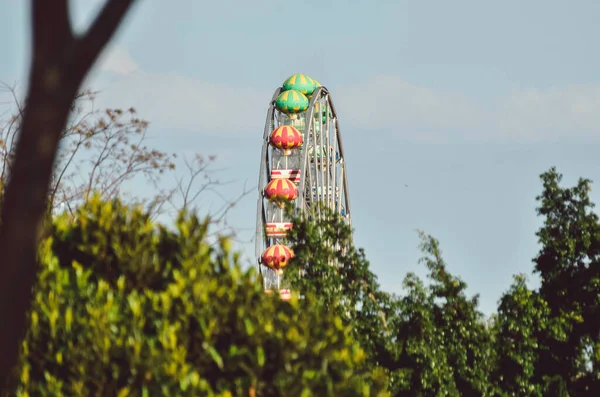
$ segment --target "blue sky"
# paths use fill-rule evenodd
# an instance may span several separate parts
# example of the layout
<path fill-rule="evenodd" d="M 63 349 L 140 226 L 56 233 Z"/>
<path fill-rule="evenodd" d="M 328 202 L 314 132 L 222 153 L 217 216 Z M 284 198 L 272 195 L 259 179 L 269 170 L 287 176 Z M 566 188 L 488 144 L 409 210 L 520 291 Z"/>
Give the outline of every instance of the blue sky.
<path fill-rule="evenodd" d="M 572 184 L 581 176 L 599 180 L 600 162 L 600 56 L 597 49 L 599 1 L 507 1 L 499 2 L 466 1 L 308 1 L 303 4 L 270 0 L 254 1 L 224 0 L 216 2 L 140 0 L 88 80 L 88 86 L 101 91 L 98 101 L 103 106 L 134 106 L 151 124 L 151 142 L 164 150 L 185 153 L 196 151 L 218 155 L 223 177 L 238 180 L 223 192 L 232 195 L 241 190 L 244 180 L 253 187 L 257 183 L 260 147 L 267 106 L 273 91 L 292 73 L 307 73 L 329 88 L 339 114 L 345 149 L 357 246 L 363 246 L 384 289 L 400 293 L 402 279 L 409 270 L 421 274 L 416 228 L 438 237 L 450 270 L 465 279 L 471 293 L 481 294 L 481 310 L 490 314 L 516 272 L 530 273 L 537 246 L 535 232 L 541 223 L 535 213 L 535 197 L 542 190 L 538 175 L 554 165 L 565 175 L 565 183 Z M 29 50 L 28 1 L 0 0 L 1 81 L 26 84 Z M 247 196 L 231 214 L 230 221 L 249 237 L 254 227 L 256 196 Z M 84 27 L 102 1 L 72 1 L 77 27 Z M 253 256 L 253 244 L 240 244 L 240 248 Z M 599 202 L 595 189 L 591 197 Z"/>

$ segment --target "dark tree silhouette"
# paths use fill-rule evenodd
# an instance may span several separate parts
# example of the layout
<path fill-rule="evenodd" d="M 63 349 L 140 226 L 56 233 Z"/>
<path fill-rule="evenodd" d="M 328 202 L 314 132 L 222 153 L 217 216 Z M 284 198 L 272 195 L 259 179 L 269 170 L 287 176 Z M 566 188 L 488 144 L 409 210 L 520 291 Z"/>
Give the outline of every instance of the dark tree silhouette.
<path fill-rule="evenodd" d="M 70 22 L 68 0 L 31 0 L 32 54 L 26 102 L 12 170 L 6 189 L 1 213 L 0 238 L 0 250 L 2 257 L 0 268 L 0 380 L 4 384 L 18 357 L 20 342 L 26 327 L 26 314 L 30 306 L 31 290 L 36 278 L 36 256 L 40 226 L 46 212 L 49 186 L 61 133 L 64 129 L 73 102 L 79 91 L 81 85 L 102 50 L 114 34 L 136 0 L 107 0 L 86 32 L 80 35 L 75 34 Z"/>

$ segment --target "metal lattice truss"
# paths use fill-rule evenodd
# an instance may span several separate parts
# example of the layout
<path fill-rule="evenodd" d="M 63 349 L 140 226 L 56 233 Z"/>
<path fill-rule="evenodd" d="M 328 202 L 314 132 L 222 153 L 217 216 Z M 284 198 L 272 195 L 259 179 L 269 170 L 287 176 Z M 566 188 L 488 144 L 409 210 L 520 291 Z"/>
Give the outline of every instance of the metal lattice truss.
<path fill-rule="evenodd" d="M 279 111 L 275 106 L 276 99 L 282 91 L 282 87 L 276 90 L 269 105 L 264 131 L 260 165 L 259 184 L 259 194 L 257 206 L 256 248 L 259 270 L 263 277 L 265 290 L 281 289 L 280 278 L 275 271 L 260 264 L 261 254 L 266 248 L 276 244 L 284 244 L 286 230 L 292 226 L 282 210 L 264 197 L 263 190 L 267 183 L 276 178 L 285 178 L 293 181 L 298 186 L 298 197 L 295 201 L 295 210 L 303 212 L 316 208 L 315 203 L 320 202 L 341 215 L 348 225 L 351 221 L 346 165 L 337 115 L 329 91 L 321 86 L 316 89 L 311 96 L 307 110 L 290 116 Z M 282 125 L 291 125 L 303 134 L 303 145 L 288 156 L 284 156 L 281 151 L 269 145 L 269 138 L 272 131 Z"/>

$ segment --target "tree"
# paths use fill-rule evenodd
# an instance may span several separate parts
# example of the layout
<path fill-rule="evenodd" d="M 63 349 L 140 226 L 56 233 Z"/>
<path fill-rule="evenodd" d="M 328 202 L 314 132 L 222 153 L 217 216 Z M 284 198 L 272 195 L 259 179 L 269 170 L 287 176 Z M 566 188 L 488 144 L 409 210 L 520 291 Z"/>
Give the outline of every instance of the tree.
<path fill-rule="evenodd" d="M 386 379 L 382 371 L 364 369 L 363 363 L 367 357 L 352 335 L 352 331 L 331 308 L 327 309 L 311 294 L 285 302 L 266 295 L 254 268 L 243 270 L 227 237 L 212 245 L 207 239 L 210 222 L 181 211 L 173 229 L 154 223 L 146 210 L 124 206 L 119 200 L 103 201 L 96 195 L 75 211 L 74 217 L 65 214 L 54 221 L 52 235 L 41 244 L 41 274 L 36 284 L 33 307 L 28 317 L 29 327 L 22 351 L 21 361 L 9 395 L 74 396 L 299 396 L 385 396 Z"/>
<path fill-rule="evenodd" d="M 381 290 L 376 275 L 372 272 L 364 251 L 355 247 L 352 241 L 352 230 L 339 215 L 323 205 L 319 205 L 308 213 L 296 214 L 288 209 L 293 226 L 287 237 L 295 256 L 290 262 L 285 273 L 285 281 L 293 290 L 318 296 L 324 305 L 334 309 L 348 324 L 352 324 L 355 336 L 367 352 L 372 365 L 390 361 L 387 334 L 387 313 L 390 309 L 390 296 Z"/>
<path fill-rule="evenodd" d="M 540 204 L 538 214 L 544 217 L 544 224 L 537 233 L 542 248 L 534 260 L 536 273 L 542 278 L 539 291 L 528 289 L 524 275 L 516 276 L 513 284 L 501 299 L 495 323 L 495 348 L 497 359 L 493 377 L 502 395 L 543 396 L 547 395 L 568 396 L 584 396 L 597 394 L 600 390 L 598 381 L 600 354 L 598 339 L 600 329 L 598 320 L 600 299 L 598 293 L 600 282 L 598 263 L 598 250 L 600 246 L 600 226 L 588 195 L 591 181 L 581 178 L 573 188 L 560 188 L 562 177 L 554 167 L 541 175 L 544 190 L 537 198 Z"/>
<path fill-rule="evenodd" d="M 491 339 L 489 331 L 486 326 L 484 315 L 478 310 L 479 296 L 468 298 L 465 293 L 467 285 L 463 280 L 450 274 L 442 257 L 439 242 L 431 236 L 419 231 L 421 239 L 421 249 L 426 255 L 422 260 L 429 271 L 430 284 L 429 291 L 433 298 L 433 315 L 437 332 L 441 332 L 448 363 L 453 369 L 454 382 L 461 396 L 484 396 L 490 394 L 489 374 L 491 367 Z"/>
<path fill-rule="evenodd" d="M 231 200 L 219 192 L 219 188 L 235 181 L 224 181 L 214 176 L 219 171 L 211 167 L 218 158 L 214 155 L 204 156 L 197 152 L 191 159 L 183 158 L 187 176 L 180 175 L 176 177 L 175 186 L 167 190 L 165 195 L 160 196 L 153 201 L 154 206 L 169 204 L 171 211 L 177 214 L 181 211 L 199 212 L 200 208 L 196 202 L 206 193 L 213 193 L 223 202 L 215 209 L 211 207 L 205 211 L 211 224 L 219 226 L 219 233 L 223 234 L 227 232 L 232 239 L 236 237 L 237 230 L 228 223 L 227 216 L 229 212 L 242 198 L 255 191 L 254 188 L 248 188 L 245 182 L 241 192 Z"/>
<path fill-rule="evenodd" d="M 79 36 L 74 33 L 71 25 L 67 0 L 32 0 L 31 5 L 32 31 L 32 59 L 25 107 L 10 178 L 6 187 L 0 219 L 0 251 L 4 254 L 0 271 L 0 363 L 0 382 L 4 381 L 17 360 L 19 341 L 25 333 L 25 317 L 31 302 L 31 292 L 36 276 L 36 257 L 39 229 L 47 207 L 49 186 L 61 134 L 64 129 L 74 100 L 80 89 L 81 84 L 106 44 L 111 38 L 135 0 L 108 0 L 86 32 Z"/>
<path fill-rule="evenodd" d="M 405 296 L 396 297 L 381 291 L 363 251 L 352 244 L 350 227 L 345 224 L 339 215 L 326 208 L 321 207 L 308 213 L 292 217 L 293 227 L 288 235 L 288 242 L 296 255 L 285 270 L 285 279 L 293 290 L 315 294 L 326 307 L 334 307 L 342 318 L 353 328 L 355 336 L 370 358 L 367 364 L 371 369 L 382 368 L 390 375 L 390 392 L 397 396 L 432 395 L 479 396 L 491 394 L 489 374 L 492 366 L 491 335 L 478 308 L 478 296 L 469 299 L 465 293 L 466 283 L 448 273 L 437 240 L 421 232 L 421 248 L 426 255 L 422 260 L 428 268 L 431 283 L 428 287 L 412 273 L 405 278 Z"/>
<path fill-rule="evenodd" d="M 390 388 L 393 395 L 398 397 L 419 396 L 460 396 L 453 378 L 453 371 L 446 354 L 446 346 L 443 339 L 443 334 L 436 329 L 434 312 L 433 308 L 435 304 L 433 297 L 423 282 L 414 273 L 409 273 L 405 278 L 403 284 L 403 296 L 398 298 L 396 306 L 397 310 L 389 319 L 392 338 L 396 345 L 397 360 L 390 377 L 391 381 Z"/>
<path fill-rule="evenodd" d="M 236 231 L 227 222 L 227 213 L 252 190 L 245 187 L 237 197 L 230 199 L 220 194 L 219 189 L 230 182 L 220 180 L 214 167 L 218 157 L 213 155 L 205 156 L 197 152 L 190 158 L 183 156 L 184 173 L 176 171 L 177 154 L 159 150 L 146 144 L 149 122 L 139 117 L 135 109 L 97 109 L 94 102 L 98 93 L 87 90 L 79 94 L 73 104 L 67 124 L 60 137 L 60 144 L 50 184 L 48 210 L 56 213 L 65 210 L 70 211 L 88 199 L 93 192 L 108 200 L 118 197 L 132 204 L 143 204 L 156 217 L 167 214 L 174 220 L 180 210 L 198 211 L 197 202 L 208 193 L 213 193 L 222 202 L 217 209 L 207 209 L 211 222 L 220 226 L 221 233 L 227 230 L 233 235 Z M 0 120 L 0 197 L 2 197 L 3 189 L 10 177 L 16 144 L 16 138 L 22 119 L 23 105 L 16 95 L 16 88 L 5 85 L 5 90 L 10 94 L 13 113 L 8 117 Z M 129 183 L 136 179 L 151 184 L 154 191 L 149 195 L 132 194 Z"/>
<path fill-rule="evenodd" d="M 97 92 L 85 91 L 75 97 L 67 123 L 60 136 L 59 147 L 49 187 L 49 209 L 58 210 L 65 207 L 70 211 L 89 198 L 92 192 L 96 192 L 106 199 L 118 197 L 124 198 L 123 188 L 125 183 L 137 177 L 143 177 L 160 192 L 150 199 L 152 207 L 160 207 L 172 195 L 172 191 L 158 188 L 161 177 L 165 171 L 175 170 L 174 155 L 147 146 L 145 144 L 149 122 L 138 117 L 134 108 L 122 109 L 97 109 L 94 104 Z M 16 95 L 15 88 L 6 86 L 7 91 L 13 96 L 14 113 L 0 124 L 0 178 L 4 183 L 10 179 L 16 148 L 16 138 L 23 119 L 24 106 Z M 131 200 L 140 202 L 143 198 L 135 196 Z"/>
<path fill-rule="evenodd" d="M 554 167 L 542 174 L 543 192 L 537 199 L 540 204 L 537 210 L 544 218 L 544 224 L 537 233 L 542 248 L 534 260 L 536 273 L 541 277 L 540 297 L 548 304 L 551 318 L 564 324 L 567 334 L 567 338 L 557 338 L 550 334 L 545 336 L 542 342 L 548 349 L 542 353 L 539 363 L 539 371 L 549 378 L 562 379 L 567 387 L 570 396 L 587 395 L 593 390 L 600 391 L 599 375 L 600 371 L 600 285 L 600 225 L 598 217 L 593 211 L 594 206 L 589 197 L 592 181 L 581 178 L 573 188 L 560 188 L 562 177 Z"/>
<path fill-rule="evenodd" d="M 393 369 L 391 391 L 397 396 L 432 395 L 461 396 L 490 396 L 492 392 L 489 376 L 493 358 L 491 346 L 492 336 L 485 323 L 483 315 L 478 309 L 478 296 L 468 298 L 465 293 L 466 283 L 459 278 L 450 274 L 442 257 L 438 240 L 419 231 L 421 242 L 420 248 L 425 254 L 421 261 L 428 268 L 428 286 L 414 274 L 410 273 L 405 277 L 403 296 L 397 298 L 396 308 L 389 317 L 390 331 L 395 344 L 397 360 Z"/>
<path fill-rule="evenodd" d="M 530 290 L 526 284 L 526 279 L 524 275 L 517 275 L 508 291 L 501 297 L 498 310 L 493 327 L 495 336 L 494 349 L 496 353 L 496 362 L 493 376 L 494 382 L 502 396 L 544 396 L 544 387 L 538 366 L 542 351 L 548 348 L 542 344 L 543 333 L 550 331 L 550 308 L 537 291 Z M 559 332 L 555 336 L 564 340 L 567 334 L 558 328 L 554 330 Z"/>

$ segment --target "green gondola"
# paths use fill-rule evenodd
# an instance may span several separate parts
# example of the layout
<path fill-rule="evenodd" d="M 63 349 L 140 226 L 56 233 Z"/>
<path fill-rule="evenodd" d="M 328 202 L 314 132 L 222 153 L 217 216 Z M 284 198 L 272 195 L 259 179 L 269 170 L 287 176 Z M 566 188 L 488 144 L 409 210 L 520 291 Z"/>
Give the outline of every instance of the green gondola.
<path fill-rule="evenodd" d="M 275 105 L 278 110 L 289 115 L 293 120 L 296 114 L 305 111 L 308 107 L 309 102 L 307 97 L 302 93 L 298 91 L 294 90 L 286 90 L 279 95 L 276 100 Z"/>
<path fill-rule="evenodd" d="M 313 79 L 306 75 L 302 74 L 295 74 L 290 77 L 284 81 L 283 86 L 284 90 L 295 90 L 300 92 L 307 96 L 311 96 L 314 91 L 317 87 L 317 83 Z"/>

